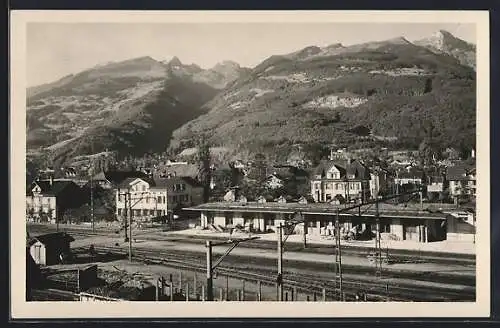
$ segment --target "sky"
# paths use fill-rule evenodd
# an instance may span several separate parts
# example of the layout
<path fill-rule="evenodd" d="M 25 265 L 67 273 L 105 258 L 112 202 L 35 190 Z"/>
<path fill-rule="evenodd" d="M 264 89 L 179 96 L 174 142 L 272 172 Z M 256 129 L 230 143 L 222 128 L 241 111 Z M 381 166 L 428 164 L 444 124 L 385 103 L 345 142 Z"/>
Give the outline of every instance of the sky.
<path fill-rule="evenodd" d="M 446 30 L 465 41 L 476 43 L 475 24 L 403 23 L 167 23 L 28 23 L 27 28 L 27 85 L 32 86 L 52 82 L 66 75 L 77 73 L 100 64 L 145 56 L 150 56 L 157 60 L 169 60 L 175 55 L 185 64 L 195 63 L 203 68 L 209 68 L 224 60 L 232 60 L 246 67 L 253 67 L 272 55 L 289 53 L 311 45 L 324 46 L 335 43 L 341 43 L 345 46 L 364 42 L 377 41 L 402 36 L 411 41 L 427 37 L 441 29 Z"/>

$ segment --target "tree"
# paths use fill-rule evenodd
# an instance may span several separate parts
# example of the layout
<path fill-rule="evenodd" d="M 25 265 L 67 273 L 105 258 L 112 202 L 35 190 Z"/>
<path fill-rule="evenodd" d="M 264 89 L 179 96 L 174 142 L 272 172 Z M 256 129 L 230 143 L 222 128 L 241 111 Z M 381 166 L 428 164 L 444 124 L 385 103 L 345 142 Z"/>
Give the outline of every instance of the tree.
<path fill-rule="evenodd" d="M 197 155 L 197 161 L 199 164 L 199 179 L 203 187 L 203 198 L 204 202 L 208 202 L 210 197 L 210 185 L 212 172 L 211 165 L 211 161 L 210 146 L 208 142 L 207 142 L 205 138 L 200 138 L 197 146 L 198 150 Z"/>

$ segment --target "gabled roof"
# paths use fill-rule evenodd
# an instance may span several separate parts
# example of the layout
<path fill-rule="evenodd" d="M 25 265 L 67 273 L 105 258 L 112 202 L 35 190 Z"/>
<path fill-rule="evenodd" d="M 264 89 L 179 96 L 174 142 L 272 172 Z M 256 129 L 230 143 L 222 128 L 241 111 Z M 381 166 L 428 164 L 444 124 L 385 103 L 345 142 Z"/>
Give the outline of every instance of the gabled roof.
<path fill-rule="evenodd" d="M 466 163 L 459 163 L 454 166 L 447 167 L 446 172 L 446 176 L 447 180 L 471 180 L 470 175 L 475 175 L 476 173 L 475 167 L 470 165 Z"/>
<path fill-rule="evenodd" d="M 322 160 L 318 166 L 315 170 L 315 174 L 324 177 L 327 171 L 334 167 L 340 172 L 340 178 L 342 179 L 351 174 L 355 176 L 356 179 L 363 179 L 370 180 L 370 173 L 368 168 L 360 162 L 358 160 L 354 160 L 351 162 L 340 160 Z"/>
<path fill-rule="evenodd" d="M 79 186 L 70 180 L 53 180 L 52 183 L 48 180 L 40 180 L 38 181 L 34 181 L 27 192 L 28 196 L 32 194 L 32 190 L 36 185 L 40 187 L 41 191 L 40 193 L 43 195 L 53 196 L 57 196 L 61 194 L 66 188 L 70 187 L 74 187 L 79 188 Z"/>
<path fill-rule="evenodd" d="M 115 185 L 118 185 L 122 183 L 125 179 L 130 178 L 147 178 L 148 176 L 147 174 L 141 171 L 102 171 L 94 176 L 93 175 L 93 180 L 97 181 L 102 180 L 106 180 Z"/>
<path fill-rule="evenodd" d="M 180 184 L 184 183 L 196 188 L 198 187 L 202 187 L 201 183 L 200 183 L 196 180 L 190 177 L 181 177 L 175 176 L 177 177 L 163 178 L 155 178 L 155 182 L 153 187 L 158 188 L 164 188 L 169 189 L 175 185 L 176 184 Z"/>
<path fill-rule="evenodd" d="M 194 178 L 198 176 L 199 169 L 198 165 L 192 164 L 181 164 L 177 165 L 161 167 L 157 170 L 158 174 L 163 174 L 167 175 L 169 174 L 174 175 L 180 177 L 190 177 Z"/>
<path fill-rule="evenodd" d="M 154 187 L 155 185 L 155 181 L 148 177 L 140 178 L 134 177 L 130 177 L 125 179 L 119 184 L 118 184 L 117 188 L 123 189 L 127 189 L 130 185 L 133 182 L 139 179 L 140 180 L 147 182 L 150 186 L 150 187 Z"/>
<path fill-rule="evenodd" d="M 53 233 L 36 236 L 30 239 L 29 244 L 30 246 L 37 242 L 38 241 L 43 244 L 45 245 L 49 244 L 64 243 L 68 243 L 76 240 L 73 237 L 68 234 L 64 232 L 55 232 L 57 233 Z"/>

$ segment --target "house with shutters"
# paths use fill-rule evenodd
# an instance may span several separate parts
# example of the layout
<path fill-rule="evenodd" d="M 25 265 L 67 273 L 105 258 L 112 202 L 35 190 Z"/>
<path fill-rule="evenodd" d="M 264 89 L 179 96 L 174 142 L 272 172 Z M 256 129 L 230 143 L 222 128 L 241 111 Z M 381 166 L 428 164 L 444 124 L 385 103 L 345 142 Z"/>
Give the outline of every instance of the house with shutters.
<path fill-rule="evenodd" d="M 145 221 L 157 217 L 161 217 L 180 210 L 184 206 L 191 206 L 203 203 L 203 189 L 200 183 L 189 177 L 177 177 L 171 176 L 163 178 L 157 177 L 153 178 L 127 178 L 115 188 L 116 206 L 116 213 L 117 217 L 125 217 L 129 212 L 136 220 Z"/>
<path fill-rule="evenodd" d="M 475 166 L 462 162 L 446 168 L 446 179 L 448 183 L 449 192 L 452 197 L 457 200 L 460 198 L 469 198 L 474 199 L 476 194 L 476 170 Z"/>
<path fill-rule="evenodd" d="M 50 179 L 44 180 L 37 180 L 32 183 L 28 189 L 26 195 L 26 213 L 29 221 L 42 221 L 55 222 L 57 218 L 61 218 L 66 210 L 79 207 L 86 201 L 79 186 L 71 180 L 65 179 Z"/>
<path fill-rule="evenodd" d="M 93 176 L 92 181 L 94 187 L 100 187 L 104 189 L 111 189 L 111 190 L 117 186 L 121 183 L 126 179 L 131 178 L 147 178 L 150 176 L 144 172 L 140 171 L 126 171 L 110 170 L 108 171 L 102 171 L 98 173 Z M 90 180 L 87 184 L 88 185 L 90 184 Z"/>
<path fill-rule="evenodd" d="M 310 180 L 311 188 L 311 194 L 315 202 L 329 202 L 341 196 L 348 202 L 370 199 L 370 183 L 371 177 L 369 169 L 360 160 L 354 160 L 348 159 L 344 161 L 340 160 L 334 160 L 322 161 L 316 169 Z"/>

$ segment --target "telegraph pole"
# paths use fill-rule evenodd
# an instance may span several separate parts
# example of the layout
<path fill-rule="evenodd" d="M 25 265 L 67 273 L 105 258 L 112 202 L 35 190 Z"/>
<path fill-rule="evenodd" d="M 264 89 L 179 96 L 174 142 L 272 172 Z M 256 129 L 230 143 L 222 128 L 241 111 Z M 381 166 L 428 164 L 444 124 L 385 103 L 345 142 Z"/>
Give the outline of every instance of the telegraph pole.
<path fill-rule="evenodd" d="M 128 193 L 126 192 L 122 195 L 124 195 L 124 226 L 125 242 L 129 241 L 128 240 L 127 229 L 128 229 L 127 225 L 128 223 L 128 209 L 129 211 L 128 204 Z M 119 196 L 121 195 L 119 192 Z"/>
<path fill-rule="evenodd" d="M 380 277 L 382 272 L 382 264 L 381 243 L 380 226 L 379 205 L 379 201 L 378 194 L 377 192 L 376 199 L 376 204 L 375 202 L 376 208 L 376 249 L 375 256 L 377 257 L 376 262 L 376 276 Z"/>
<path fill-rule="evenodd" d="M 90 171 L 90 191 L 91 211 L 91 219 L 92 229 L 93 233 L 95 231 L 94 214 L 94 210 L 93 191 L 93 184 L 94 164 L 92 158 L 90 161 L 91 166 Z M 91 143 L 92 149 L 91 153 L 93 154 L 93 143 Z"/>
<path fill-rule="evenodd" d="M 343 291 L 342 280 L 342 271 L 341 250 L 341 246 L 340 225 L 339 210 L 338 208 L 336 212 L 335 227 L 336 252 L 335 261 L 335 290 L 337 287 L 337 282 L 338 280 L 339 294 L 339 300 L 342 300 Z"/>
<path fill-rule="evenodd" d="M 213 301 L 213 272 L 217 267 L 230 252 L 242 242 L 252 240 L 258 239 L 260 237 L 250 237 L 246 238 L 234 240 L 227 240 L 229 241 L 215 243 L 211 241 L 206 241 L 206 246 L 207 270 L 206 274 L 207 278 L 207 294 L 206 301 Z M 231 247 L 225 251 L 225 253 L 214 263 L 212 263 L 212 250 L 213 246 L 224 245 L 231 244 Z"/>
<path fill-rule="evenodd" d="M 282 268 L 283 256 L 283 252 L 282 248 L 283 244 L 282 239 L 282 233 L 283 227 L 281 222 L 277 228 L 277 237 L 278 245 L 277 249 L 278 253 L 278 268 L 277 285 L 278 301 L 283 301 L 283 273 Z"/>
<path fill-rule="evenodd" d="M 210 241 L 206 241 L 206 245 L 207 251 L 206 250 L 207 266 L 207 293 L 206 300 L 209 301 L 213 301 L 213 280 L 212 273 L 213 275 L 212 262 L 212 242 Z"/>
<path fill-rule="evenodd" d="M 129 223 L 129 260 L 131 263 L 132 259 L 132 219 L 133 213 L 131 201 L 131 196 L 129 191 L 128 190 L 129 204 L 130 208 Z"/>

